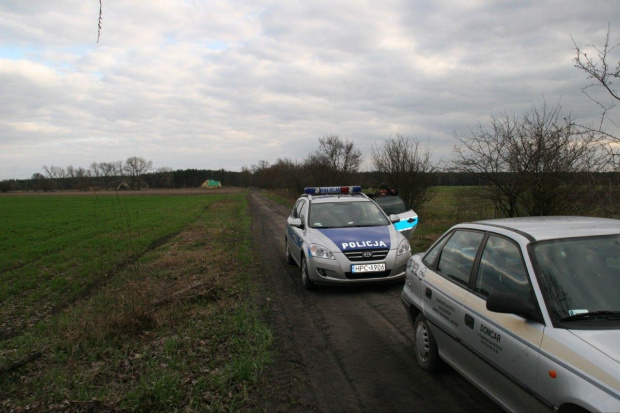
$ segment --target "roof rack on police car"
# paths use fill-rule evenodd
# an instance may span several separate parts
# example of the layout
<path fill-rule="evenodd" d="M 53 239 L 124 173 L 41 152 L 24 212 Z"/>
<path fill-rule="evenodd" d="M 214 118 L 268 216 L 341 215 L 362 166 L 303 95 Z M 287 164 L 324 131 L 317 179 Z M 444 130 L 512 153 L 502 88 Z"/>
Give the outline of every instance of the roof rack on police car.
<path fill-rule="evenodd" d="M 313 195 L 363 195 L 361 186 L 357 185 L 358 186 L 345 186 L 323 187 L 308 187 L 304 188 L 304 196 L 310 197 Z"/>

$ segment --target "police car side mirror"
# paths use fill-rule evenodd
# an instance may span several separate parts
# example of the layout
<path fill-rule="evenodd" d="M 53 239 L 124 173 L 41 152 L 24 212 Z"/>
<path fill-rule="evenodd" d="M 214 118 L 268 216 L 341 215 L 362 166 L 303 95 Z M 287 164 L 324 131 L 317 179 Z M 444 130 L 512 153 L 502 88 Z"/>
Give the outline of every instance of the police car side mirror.
<path fill-rule="evenodd" d="M 399 216 L 395 214 L 391 214 L 389 218 L 390 218 L 391 223 L 396 223 L 400 222 L 400 220 Z"/>
<path fill-rule="evenodd" d="M 303 229 L 303 223 L 301 219 L 299 218 L 290 218 L 290 216 L 287 220 L 289 226 L 298 228 Z"/>
<path fill-rule="evenodd" d="M 490 294 L 486 302 L 486 308 L 490 311 L 500 313 L 515 314 L 531 320 L 539 320 L 539 316 L 535 306 L 525 301 L 519 296 L 513 293 L 503 293 L 499 292 Z"/>

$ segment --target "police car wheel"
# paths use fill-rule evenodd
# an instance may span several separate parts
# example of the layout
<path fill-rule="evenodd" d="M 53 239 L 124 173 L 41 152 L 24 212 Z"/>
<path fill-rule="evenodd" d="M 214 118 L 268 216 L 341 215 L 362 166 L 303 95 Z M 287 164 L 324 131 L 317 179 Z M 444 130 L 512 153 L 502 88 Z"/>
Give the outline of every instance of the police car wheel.
<path fill-rule="evenodd" d="M 306 290 L 310 290 L 314 289 L 315 285 L 310 279 L 308 274 L 308 270 L 307 263 L 305 257 L 301 257 L 301 273 L 302 283 L 304 287 Z"/>
<path fill-rule="evenodd" d="M 428 325 L 426 318 L 421 313 L 416 317 L 415 324 L 415 351 L 417 362 L 421 368 L 429 372 L 437 371 L 440 363 L 436 342 Z"/>
<path fill-rule="evenodd" d="M 291 265 L 294 264 L 294 261 L 291 254 L 290 253 L 288 246 L 287 240 L 285 240 L 285 248 L 286 260 L 287 264 Z"/>

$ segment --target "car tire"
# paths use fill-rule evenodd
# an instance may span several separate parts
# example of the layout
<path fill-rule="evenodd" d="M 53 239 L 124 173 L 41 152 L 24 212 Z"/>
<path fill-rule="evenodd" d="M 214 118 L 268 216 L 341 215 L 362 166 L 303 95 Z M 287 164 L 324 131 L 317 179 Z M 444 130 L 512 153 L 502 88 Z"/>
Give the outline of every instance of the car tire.
<path fill-rule="evenodd" d="M 428 372 L 433 372 L 437 371 L 441 362 L 438 353 L 437 345 L 426 319 L 421 312 L 415 319 L 414 344 L 416 358 L 420 367 Z"/>
<path fill-rule="evenodd" d="M 295 263 L 295 262 L 291 254 L 290 253 L 287 240 L 285 238 L 285 250 L 286 260 L 287 264 L 291 265 Z"/>
<path fill-rule="evenodd" d="M 315 284 L 310 280 L 308 272 L 308 268 L 306 258 L 302 256 L 301 261 L 301 273 L 302 283 L 305 289 L 307 290 L 311 290 L 315 288 Z"/>

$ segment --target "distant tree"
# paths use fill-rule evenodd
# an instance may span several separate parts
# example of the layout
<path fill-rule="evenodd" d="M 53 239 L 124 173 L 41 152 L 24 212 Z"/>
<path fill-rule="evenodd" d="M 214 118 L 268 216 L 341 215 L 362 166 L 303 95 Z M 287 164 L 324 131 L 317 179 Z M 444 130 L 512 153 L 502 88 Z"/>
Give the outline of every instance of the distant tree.
<path fill-rule="evenodd" d="M 422 147 L 418 141 L 413 138 L 397 135 L 393 138 L 389 138 L 381 145 L 372 147 L 372 158 L 375 169 L 380 173 L 388 186 L 397 190 L 406 203 L 415 209 L 432 199 L 435 193 L 433 172 L 437 171 L 431 160 L 432 152 L 427 148 Z"/>
<path fill-rule="evenodd" d="M 326 185 L 342 185 L 349 180 L 354 178 L 359 170 L 363 159 L 361 151 L 355 147 L 354 143 L 350 140 L 344 140 L 336 135 L 331 135 L 319 139 L 319 148 L 308 157 L 305 161 L 305 168 L 315 180 L 315 184 Z"/>
<path fill-rule="evenodd" d="M 70 178 L 75 178 L 76 176 L 76 172 L 75 168 L 71 165 L 68 165 L 65 169 L 65 177 Z"/>
<path fill-rule="evenodd" d="M 37 172 L 32 175 L 31 180 L 33 181 L 34 185 L 33 189 L 36 191 L 38 190 L 42 190 L 47 191 L 48 189 L 49 183 L 46 178 L 43 174 Z"/>
<path fill-rule="evenodd" d="M 269 169 L 268 175 L 272 188 L 285 189 L 291 193 L 298 194 L 303 191 L 303 166 L 293 160 L 286 158 L 279 158 Z"/>
<path fill-rule="evenodd" d="M 6 193 L 12 190 L 13 186 L 10 180 L 3 180 L 1 181 L 0 182 L 0 192 Z"/>
<path fill-rule="evenodd" d="M 173 172 L 172 168 L 166 167 L 159 167 L 153 175 L 154 180 L 152 186 L 159 188 L 172 188 L 174 183 L 174 179 Z"/>
<path fill-rule="evenodd" d="M 127 159 L 125 163 L 124 169 L 131 178 L 132 184 L 131 183 L 132 190 L 135 186 L 136 181 L 138 188 L 140 190 L 142 185 L 141 180 L 141 176 L 147 172 L 152 168 L 152 161 L 148 161 L 143 158 L 134 156 Z"/>
<path fill-rule="evenodd" d="M 602 171 L 609 159 L 600 135 L 576 125 L 570 116 L 562 117 L 560 105 L 550 108 L 544 103 L 540 108 L 533 107 L 521 117 L 493 116 L 487 125 L 479 123 L 469 137 L 455 136 L 459 142 L 454 149 L 456 156 L 454 163 L 455 169 L 460 172 L 479 174 L 484 184 L 482 197 L 493 203 L 498 216 L 543 215 L 563 214 L 579 212 L 579 202 L 587 199 L 594 187 L 586 182 L 593 172 Z"/>
<path fill-rule="evenodd" d="M 253 175 L 254 183 L 256 185 L 263 188 L 267 188 L 271 187 L 268 171 L 270 166 L 269 162 L 264 160 L 260 160 L 257 164 L 251 166 L 251 170 Z"/>
<path fill-rule="evenodd" d="M 113 162 L 114 168 L 114 174 L 118 176 L 122 182 L 125 178 L 125 173 L 126 169 L 124 161 L 121 160 Z"/>
<path fill-rule="evenodd" d="M 104 184 L 104 189 L 108 189 L 108 185 L 110 181 L 115 175 L 115 162 L 100 162 L 97 166 L 100 174 L 103 178 Z"/>
<path fill-rule="evenodd" d="M 244 166 L 241 169 L 241 171 L 239 179 L 239 186 L 246 187 L 253 185 L 252 175 L 252 171 L 248 167 Z"/>
<path fill-rule="evenodd" d="M 82 167 L 75 168 L 75 183 L 74 188 L 79 190 L 86 191 L 90 188 L 90 175 L 89 170 L 87 170 Z"/>
<path fill-rule="evenodd" d="M 90 175 L 93 179 L 93 186 L 99 186 L 100 184 L 99 177 L 100 179 L 101 171 L 97 162 L 92 162 L 90 165 L 89 171 Z"/>
<path fill-rule="evenodd" d="M 64 168 L 55 166 L 50 166 L 44 165 L 43 168 L 46 174 L 48 179 L 50 180 L 50 184 L 49 189 L 52 190 L 58 188 L 58 180 L 64 178 L 66 174 Z"/>

